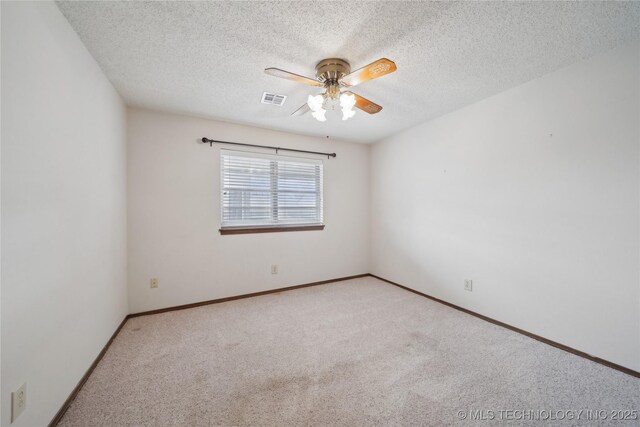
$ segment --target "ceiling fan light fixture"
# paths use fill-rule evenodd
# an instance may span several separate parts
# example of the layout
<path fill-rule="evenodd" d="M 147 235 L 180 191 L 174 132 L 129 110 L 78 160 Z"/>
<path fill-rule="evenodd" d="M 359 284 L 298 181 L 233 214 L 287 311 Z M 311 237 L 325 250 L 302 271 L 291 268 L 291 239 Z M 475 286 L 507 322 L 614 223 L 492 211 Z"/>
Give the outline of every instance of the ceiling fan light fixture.
<path fill-rule="evenodd" d="M 307 102 L 293 112 L 291 116 L 300 116 L 311 111 L 314 118 L 320 121 L 326 121 L 325 113 L 327 108 L 334 110 L 339 100 L 343 116 L 343 120 L 347 120 L 355 115 L 354 107 L 359 109 L 369 114 L 375 114 L 383 110 L 381 106 L 361 96 L 355 94 L 349 90 L 341 94 L 341 88 L 349 88 L 374 79 L 378 78 L 396 71 L 395 63 L 386 58 L 382 58 L 352 72 L 350 65 L 347 61 L 337 58 L 328 58 L 319 62 L 316 66 L 316 78 L 314 79 L 276 68 L 265 68 L 265 73 L 277 77 L 316 87 L 324 87 L 325 93 L 317 96 L 309 95 Z"/>

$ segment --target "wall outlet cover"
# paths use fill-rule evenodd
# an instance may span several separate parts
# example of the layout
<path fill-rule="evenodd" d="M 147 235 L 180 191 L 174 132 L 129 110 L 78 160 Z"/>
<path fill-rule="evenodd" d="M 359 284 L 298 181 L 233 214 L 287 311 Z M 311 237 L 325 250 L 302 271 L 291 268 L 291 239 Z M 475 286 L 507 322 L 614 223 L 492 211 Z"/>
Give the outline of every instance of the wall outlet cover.
<path fill-rule="evenodd" d="M 150 279 L 150 287 L 153 288 L 158 288 L 158 284 L 159 282 L 158 278 L 154 278 Z"/>
<path fill-rule="evenodd" d="M 278 274 L 278 266 L 276 265 L 272 265 L 271 268 L 271 274 Z"/>
<path fill-rule="evenodd" d="M 472 291 L 472 289 L 473 285 L 472 280 L 466 279 L 464 281 L 464 289 L 467 291 Z"/>
<path fill-rule="evenodd" d="M 11 393 L 11 422 L 14 422 L 17 418 L 24 410 L 26 406 L 26 383 L 19 387 L 16 391 Z"/>

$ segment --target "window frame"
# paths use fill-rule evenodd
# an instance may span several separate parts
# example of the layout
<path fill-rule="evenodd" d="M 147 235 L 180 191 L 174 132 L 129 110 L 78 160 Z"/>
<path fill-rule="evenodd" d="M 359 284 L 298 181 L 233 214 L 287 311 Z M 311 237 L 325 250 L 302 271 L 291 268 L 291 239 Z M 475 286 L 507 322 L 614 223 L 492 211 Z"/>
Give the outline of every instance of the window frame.
<path fill-rule="evenodd" d="M 220 178 L 219 193 L 220 209 L 220 226 L 219 231 L 220 235 L 263 233 L 301 231 L 319 231 L 324 229 L 324 162 L 320 159 L 315 159 L 304 157 L 285 156 L 277 154 L 275 155 L 245 151 L 221 149 L 219 154 Z M 273 223 L 264 223 L 233 225 L 224 225 L 225 205 L 224 201 L 225 193 L 225 175 L 224 156 L 234 156 L 258 159 L 264 159 L 270 162 L 269 166 L 272 170 L 278 161 L 284 162 L 305 163 L 315 164 L 320 166 L 319 178 L 319 191 L 315 192 L 318 200 L 320 222 L 306 223 L 277 223 L 278 209 L 277 203 L 278 185 L 277 179 L 272 178 L 278 174 L 271 170 L 270 176 L 270 197 L 277 206 L 271 208 Z"/>

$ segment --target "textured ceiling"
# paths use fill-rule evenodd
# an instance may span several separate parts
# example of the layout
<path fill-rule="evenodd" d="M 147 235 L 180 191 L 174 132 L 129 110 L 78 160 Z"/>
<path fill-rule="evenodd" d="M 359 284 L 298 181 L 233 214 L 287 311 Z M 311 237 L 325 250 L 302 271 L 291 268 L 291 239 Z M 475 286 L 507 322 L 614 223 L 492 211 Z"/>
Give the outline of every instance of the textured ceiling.
<path fill-rule="evenodd" d="M 59 7 L 128 104 L 293 132 L 370 143 L 409 127 L 492 95 L 628 41 L 640 39 L 640 3 L 598 2 L 330 2 L 91 2 L 61 1 Z M 276 67 L 313 78 L 315 63 L 326 57 L 338 57 L 349 60 L 353 70 L 381 57 L 393 59 L 399 68 L 397 72 L 354 88 L 356 92 L 383 106 L 382 113 L 371 116 L 359 111 L 353 119 L 343 123 L 336 112 L 322 124 L 310 116 L 290 117 L 291 113 L 306 101 L 306 97 L 319 89 L 265 75 L 263 68 Z M 283 108 L 259 103 L 263 90 L 289 96 Z"/>

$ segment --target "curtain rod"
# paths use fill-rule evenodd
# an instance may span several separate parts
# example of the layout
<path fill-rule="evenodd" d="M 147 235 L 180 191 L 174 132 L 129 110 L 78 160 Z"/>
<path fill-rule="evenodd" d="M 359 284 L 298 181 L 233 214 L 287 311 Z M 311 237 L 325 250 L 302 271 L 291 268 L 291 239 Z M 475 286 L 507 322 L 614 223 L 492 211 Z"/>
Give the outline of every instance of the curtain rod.
<path fill-rule="evenodd" d="M 203 143 L 209 143 L 211 147 L 215 143 L 235 145 L 242 146 L 262 148 L 273 149 L 278 153 L 278 151 L 285 151 L 302 153 L 322 155 L 328 158 L 337 156 L 336 153 L 331 153 L 311 151 L 294 149 L 285 148 L 270 146 L 259 145 L 242 143 L 214 140 L 203 137 L 202 140 Z"/>

